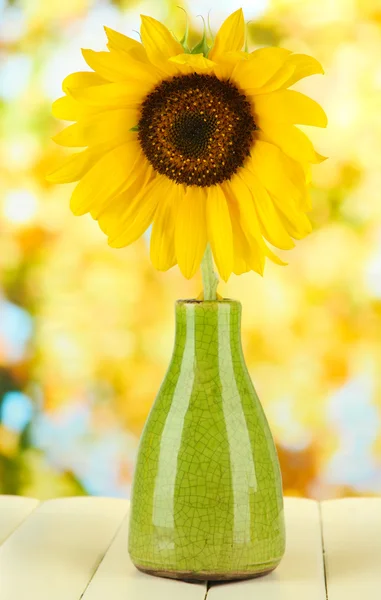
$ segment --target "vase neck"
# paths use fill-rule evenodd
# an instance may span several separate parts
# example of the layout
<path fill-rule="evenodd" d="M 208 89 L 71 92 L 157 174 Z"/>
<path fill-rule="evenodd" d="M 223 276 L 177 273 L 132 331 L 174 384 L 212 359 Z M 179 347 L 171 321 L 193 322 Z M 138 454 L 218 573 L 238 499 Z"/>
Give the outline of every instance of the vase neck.
<path fill-rule="evenodd" d="M 242 358 L 241 341 L 241 304 L 235 301 L 226 300 L 222 301 L 199 302 L 193 301 L 179 301 L 176 305 L 176 326 L 175 355 L 194 356 L 197 361 L 206 364 L 221 364 L 221 360 L 224 355 L 233 353 Z"/>

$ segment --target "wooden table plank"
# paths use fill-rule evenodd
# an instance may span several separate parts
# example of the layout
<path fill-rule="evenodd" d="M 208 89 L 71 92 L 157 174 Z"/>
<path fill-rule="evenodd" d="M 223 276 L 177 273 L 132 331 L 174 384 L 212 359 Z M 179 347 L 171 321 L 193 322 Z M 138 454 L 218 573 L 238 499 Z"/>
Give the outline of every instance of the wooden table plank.
<path fill-rule="evenodd" d="M 139 573 L 130 562 L 127 551 L 128 519 L 128 501 L 94 498 L 75 498 L 54 500 L 39 505 L 38 500 L 0 495 L 0 600 L 52 600 L 103 600 L 109 596 L 113 600 L 175 600 L 204 600 L 206 589 L 204 585 L 190 584 L 152 577 Z M 321 503 L 329 600 L 377 599 L 381 597 L 381 499 L 340 499 Z M 318 504 L 313 501 L 287 498 L 285 502 L 287 531 L 287 551 L 283 562 L 273 574 L 256 580 L 211 586 L 207 597 L 212 600 L 247 600 L 254 598 L 265 600 L 325 600 L 324 576 Z"/>
<path fill-rule="evenodd" d="M 350 498 L 345 499 L 322 502 L 322 520 L 325 554 L 328 595 L 329 600 L 378 600 L 381 596 L 381 499 L 375 498 Z"/>
<path fill-rule="evenodd" d="M 279 567 L 272 573 L 261 578 L 228 584 L 213 584 L 208 594 L 208 600 L 246 600 L 252 599 L 269 600 L 325 600 L 326 596 L 324 575 L 319 508 L 317 503 L 311 500 L 291 498 L 285 498 L 285 511 L 287 538 L 287 546 L 286 553 Z"/>
<path fill-rule="evenodd" d="M 201 584 L 192 584 L 146 575 L 136 570 L 129 557 L 127 548 L 128 534 L 128 516 L 124 522 L 83 596 L 83 600 L 104 600 L 108 598 L 116 600 L 204 600 L 206 593 L 206 585 Z"/>
<path fill-rule="evenodd" d="M 128 508 L 128 501 L 113 499 L 80 497 L 54 500 L 43 503 L 10 536 L 0 548 L 0 595 L 2 600 L 79 600 L 122 522 Z"/>
<path fill-rule="evenodd" d="M 39 504 L 39 501 L 35 499 L 16 496 L 12 496 L 0 495 L 0 546 L 9 536 L 27 517 Z"/>

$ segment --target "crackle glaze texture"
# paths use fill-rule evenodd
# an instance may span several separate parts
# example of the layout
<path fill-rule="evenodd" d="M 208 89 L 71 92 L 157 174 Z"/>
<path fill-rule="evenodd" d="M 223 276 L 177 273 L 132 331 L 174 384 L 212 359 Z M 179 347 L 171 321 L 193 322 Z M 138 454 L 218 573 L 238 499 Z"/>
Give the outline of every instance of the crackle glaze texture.
<path fill-rule="evenodd" d="M 249 376 L 242 352 L 240 332 L 241 305 L 237 302 L 226 300 L 218 302 L 179 301 L 176 305 L 176 335 L 174 351 L 169 368 L 143 431 L 134 480 L 130 521 L 129 550 L 133 562 L 139 569 L 162 576 L 194 580 L 201 579 L 219 580 L 252 577 L 269 571 L 276 567 L 284 553 L 285 538 L 281 476 L 275 447 L 267 421 Z"/>

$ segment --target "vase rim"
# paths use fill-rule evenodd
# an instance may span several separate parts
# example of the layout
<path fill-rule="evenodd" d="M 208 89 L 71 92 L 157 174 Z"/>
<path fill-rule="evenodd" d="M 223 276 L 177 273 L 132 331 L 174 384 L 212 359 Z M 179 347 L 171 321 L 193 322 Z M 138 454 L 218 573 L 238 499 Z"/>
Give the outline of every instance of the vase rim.
<path fill-rule="evenodd" d="M 223 298 L 216 300 L 210 300 L 204 301 L 206 300 L 190 299 L 180 299 L 176 301 L 176 305 L 195 305 L 199 306 L 214 305 L 228 304 L 233 305 L 241 305 L 240 301 L 229 298 Z"/>

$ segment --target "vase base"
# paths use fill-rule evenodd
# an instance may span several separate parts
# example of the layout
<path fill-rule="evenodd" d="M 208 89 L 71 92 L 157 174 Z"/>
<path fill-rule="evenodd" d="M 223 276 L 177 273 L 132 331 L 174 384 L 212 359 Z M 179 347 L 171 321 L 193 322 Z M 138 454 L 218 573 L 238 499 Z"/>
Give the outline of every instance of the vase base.
<path fill-rule="evenodd" d="M 280 561 L 264 566 L 263 564 L 263 569 L 253 572 L 240 572 L 216 573 L 212 571 L 208 572 L 204 571 L 199 572 L 183 571 L 159 570 L 135 565 L 138 570 L 146 574 L 158 577 L 174 579 L 192 583 L 198 583 L 203 581 L 218 582 L 225 582 L 250 579 L 264 576 L 270 573 L 278 566 Z"/>

